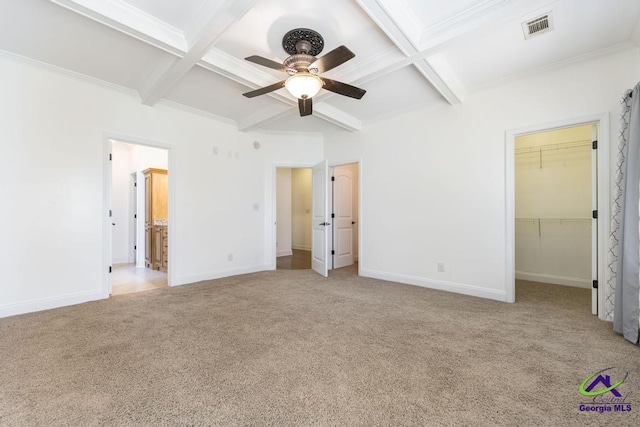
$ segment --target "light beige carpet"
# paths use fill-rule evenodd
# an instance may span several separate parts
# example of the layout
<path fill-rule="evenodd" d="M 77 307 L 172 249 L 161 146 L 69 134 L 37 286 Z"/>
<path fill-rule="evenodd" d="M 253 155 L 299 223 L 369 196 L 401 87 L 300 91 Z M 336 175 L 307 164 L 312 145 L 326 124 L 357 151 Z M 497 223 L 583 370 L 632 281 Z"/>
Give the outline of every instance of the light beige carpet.
<path fill-rule="evenodd" d="M 235 425 L 257 426 L 344 425 L 511 426 L 640 425 L 640 350 L 612 332 L 610 323 L 602 322 L 589 313 L 589 290 L 529 283 L 518 284 L 516 305 L 357 277 L 349 268 L 336 271 L 326 280 L 307 270 L 273 271 L 114 297 L 107 300 L 0 320 L 0 426 L 112 426 Z M 579 413 L 579 403 L 586 400 L 577 390 L 585 377 L 609 366 L 630 372 L 627 381 L 617 389 L 631 393 L 631 413 Z"/>

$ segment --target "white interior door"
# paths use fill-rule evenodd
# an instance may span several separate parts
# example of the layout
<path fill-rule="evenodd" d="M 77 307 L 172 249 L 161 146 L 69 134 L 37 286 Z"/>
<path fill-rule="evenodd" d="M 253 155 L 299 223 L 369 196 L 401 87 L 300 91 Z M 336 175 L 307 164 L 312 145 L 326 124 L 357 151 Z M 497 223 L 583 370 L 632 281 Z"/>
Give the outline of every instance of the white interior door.
<path fill-rule="evenodd" d="M 312 168 L 312 265 L 312 269 L 322 275 L 328 278 L 329 242 L 329 215 L 328 192 L 329 188 L 328 183 L 328 169 L 326 160 Z"/>
<path fill-rule="evenodd" d="M 353 237 L 354 218 L 353 207 L 353 184 L 354 180 L 353 173 L 349 168 L 335 167 L 333 175 L 333 250 L 333 268 L 340 268 L 354 264 Z"/>
<path fill-rule="evenodd" d="M 598 277 L 598 223 L 597 214 L 593 215 L 592 224 L 592 235 L 591 239 L 592 253 L 592 258 L 591 262 L 592 268 L 592 279 L 599 282 Z M 592 195 L 592 208 L 593 212 L 597 213 L 598 208 L 598 172 L 597 149 L 592 149 L 591 187 Z M 592 286 L 592 314 L 597 315 L 598 313 L 598 289 Z M 592 127 L 592 141 L 598 141 L 598 132 L 597 125 L 593 124 Z"/>

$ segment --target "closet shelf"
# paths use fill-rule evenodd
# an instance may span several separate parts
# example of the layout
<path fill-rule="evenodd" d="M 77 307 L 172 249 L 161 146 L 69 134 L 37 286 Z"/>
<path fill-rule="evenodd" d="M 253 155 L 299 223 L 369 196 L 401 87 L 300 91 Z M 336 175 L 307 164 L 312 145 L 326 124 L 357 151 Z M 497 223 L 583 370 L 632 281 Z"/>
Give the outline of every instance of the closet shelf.
<path fill-rule="evenodd" d="M 515 149 L 515 155 L 524 154 L 531 154 L 533 153 L 538 154 L 542 152 L 578 148 L 591 148 L 592 144 L 592 140 L 580 140 L 576 141 L 570 141 L 561 143 L 542 145 L 543 146 L 524 147 Z"/>

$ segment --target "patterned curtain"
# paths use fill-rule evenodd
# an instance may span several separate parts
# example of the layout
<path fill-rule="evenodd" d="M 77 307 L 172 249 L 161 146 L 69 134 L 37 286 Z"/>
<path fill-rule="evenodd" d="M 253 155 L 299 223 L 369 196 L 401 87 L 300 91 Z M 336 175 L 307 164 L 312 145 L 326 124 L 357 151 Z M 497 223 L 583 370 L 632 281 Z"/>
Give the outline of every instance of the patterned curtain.
<path fill-rule="evenodd" d="M 621 101 L 622 110 L 615 181 L 613 191 L 612 215 L 608 266 L 609 276 L 605 289 L 605 299 L 604 304 L 605 318 L 614 322 L 614 330 L 633 343 L 637 343 L 640 327 L 640 218 L 639 214 L 640 200 L 640 83 L 634 89 L 626 92 Z"/>

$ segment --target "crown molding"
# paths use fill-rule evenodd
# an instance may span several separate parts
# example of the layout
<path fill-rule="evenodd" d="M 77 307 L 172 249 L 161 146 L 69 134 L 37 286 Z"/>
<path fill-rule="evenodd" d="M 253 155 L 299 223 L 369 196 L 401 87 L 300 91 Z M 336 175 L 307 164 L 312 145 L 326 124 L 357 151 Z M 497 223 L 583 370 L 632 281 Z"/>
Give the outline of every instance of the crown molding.
<path fill-rule="evenodd" d="M 595 51 L 580 55 L 550 64 L 543 66 L 530 69 L 523 72 L 515 73 L 500 79 L 476 86 L 470 89 L 468 93 L 475 93 L 509 83 L 534 76 L 538 74 L 564 68 L 577 63 L 587 62 L 601 58 L 623 51 L 633 49 L 638 49 L 638 46 L 633 41 L 629 40 L 619 44 Z"/>
<path fill-rule="evenodd" d="M 6 51 L 0 49 L 0 56 L 10 61 L 24 64 L 65 76 L 84 83 L 88 83 L 115 91 L 134 97 L 138 99 L 137 91 L 136 90 L 119 85 L 94 77 L 73 71 L 54 65 Z"/>
<path fill-rule="evenodd" d="M 112 90 L 139 100 L 138 93 L 136 90 L 128 88 L 90 76 L 36 60 L 5 51 L 0 50 L 0 57 L 14 62 L 23 64 L 71 78 L 77 81 L 90 84 L 107 89 Z M 168 106 L 172 108 L 187 112 L 237 127 L 237 121 L 217 115 L 206 111 L 191 107 L 169 100 L 163 99 L 160 103 Z"/>
<path fill-rule="evenodd" d="M 206 118 L 215 120 L 231 126 L 238 127 L 238 121 L 228 118 L 203 110 L 193 107 L 188 106 L 180 103 L 163 98 L 164 99 L 159 100 L 157 104 L 162 104 L 182 111 L 201 116 Z"/>
<path fill-rule="evenodd" d="M 262 126 L 292 114 L 292 106 L 278 105 L 272 107 L 267 107 L 257 111 L 250 115 L 238 120 L 238 129 L 243 132 L 253 131 Z"/>
<path fill-rule="evenodd" d="M 52 2 L 100 23 L 108 26 L 147 43 L 178 56 L 186 52 L 188 48 L 184 33 L 180 30 L 120 0 L 49 0 Z"/>

